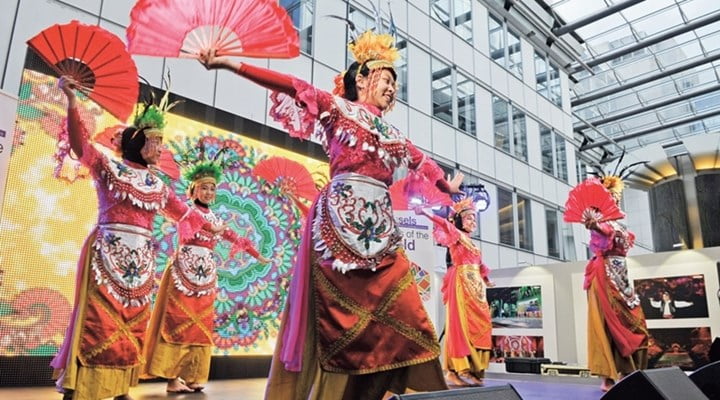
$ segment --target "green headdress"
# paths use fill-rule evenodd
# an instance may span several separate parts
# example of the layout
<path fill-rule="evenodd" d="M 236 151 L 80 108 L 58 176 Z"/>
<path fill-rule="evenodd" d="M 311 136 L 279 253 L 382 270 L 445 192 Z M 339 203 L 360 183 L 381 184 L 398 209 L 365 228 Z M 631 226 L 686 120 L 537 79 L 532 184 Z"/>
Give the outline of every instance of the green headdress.
<path fill-rule="evenodd" d="M 156 98 L 154 92 L 150 89 L 150 100 L 146 99 L 141 112 L 136 113 L 133 124 L 139 131 L 143 129 L 146 137 L 162 137 L 163 133 L 162 131 L 166 125 L 166 113 L 181 101 L 169 102 L 170 86 L 170 74 L 168 70 L 167 79 L 163 78 L 163 83 L 167 88 L 165 93 L 156 106 L 155 102 Z M 140 78 L 149 86 L 149 84 L 144 78 Z"/>

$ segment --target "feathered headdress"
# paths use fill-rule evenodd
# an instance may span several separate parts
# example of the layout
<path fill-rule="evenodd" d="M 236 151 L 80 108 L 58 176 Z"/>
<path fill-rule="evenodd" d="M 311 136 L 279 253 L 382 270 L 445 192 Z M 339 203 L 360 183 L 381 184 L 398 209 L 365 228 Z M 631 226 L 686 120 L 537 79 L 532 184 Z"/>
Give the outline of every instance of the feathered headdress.
<path fill-rule="evenodd" d="M 646 163 L 646 161 L 635 162 L 624 167 L 618 172 L 618 169 L 624 158 L 625 154 L 625 150 L 623 149 L 622 153 L 612 173 L 606 173 L 603 168 L 597 165 L 592 166 L 594 170 L 592 174 L 598 177 L 606 189 L 611 193 L 617 195 L 621 195 L 625 187 L 624 180 L 631 176 L 635 171 L 635 166 Z"/>
<path fill-rule="evenodd" d="M 452 209 L 454 215 L 460 214 L 464 212 L 471 211 L 475 212 L 475 205 L 471 197 L 465 197 L 458 201 L 453 204 Z"/>
<path fill-rule="evenodd" d="M 163 83 L 168 88 L 158 104 L 155 104 L 156 97 L 154 92 L 150 89 L 150 98 L 144 100 L 144 105 L 141 112 L 139 107 L 134 119 L 133 125 L 137 128 L 138 132 L 143 129 L 146 137 L 162 137 L 164 128 L 166 124 L 166 113 L 182 101 L 169 102 L 170 86 L 170 75 L 168 71 L 167 79 L 163 78 Z M 144 78 L 140 78 L 149 86 L 149 83 Z"/>
<path fill-rule="evenodd" d="M 192 197 L 193 189 L 201 183 L 210 182 L 217 185 L 222 179 L 223 174 L 226 169 L 236 166 L 240 159 L 241 155 L 236 150 L 224 145 L 218 148 L 218 143 L 211 143 L 217 139 L 208 136 L 202 138 L 194 145 L 186 138 L 185 151 L 178 151 L 178 163 L 183 167 L 183 178 L 188 182 L 187 193 L 188 197 Z"/>
<path fill-rule="evenodd" d="M 399 59 L 400 55 L 395 45 L 397 31 L 393 16 L 388 2 L 388 7 L 389 29 L 387 33 L 384 32 L 383 22 L 379 3 L 377 7 L 370 0 L 370 4 L 374 11 L 376 27 L 368 30 L 359 35 L 353 22 L 346 18 L 334 15 L 327 15 L 327 17 L 339 19 L 345 22 L 348 26 L 351 39 L 347 46 L 348 50 L 352 53 L 354 59 L 362 67 L 363 65 L 372 70 L 375 69 L 389 68 L 394 70 L 394 63 Z M 343 81 L 345 70 L 335 77 L 334 81 L 335 85 L 334 94 L 342 96 L 344 92 Z"/>

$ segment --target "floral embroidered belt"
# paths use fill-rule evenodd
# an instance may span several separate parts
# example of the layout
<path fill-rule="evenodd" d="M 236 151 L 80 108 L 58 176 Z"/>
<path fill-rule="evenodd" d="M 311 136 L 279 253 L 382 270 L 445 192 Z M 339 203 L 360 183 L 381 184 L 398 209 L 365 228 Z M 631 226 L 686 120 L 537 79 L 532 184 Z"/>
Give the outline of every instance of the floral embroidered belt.
<path fill-rule="evenodd" d="M 200 246 L 186 245 L 181 247 L 179 254 L 171 272 L 174 283 L 176 288 L 188 296 L 202 296 L 212 293 L 215 287 L 216 281 L 216 264 L 213 257 L 213 253 L 209 248 Z"/>
<path fill-rule="evenodd" d="M 124 305 L 137 306 L 145 304 L 149 301 L 154 282 L 155 265 L 155 251 L 152 238 L 152 234 L 148 229 L 126 224 L 113 223 L 111 224 L 102 224 L 98 226 L 91 263 L 97 284 L 106 287 L 107 291 L 118 301 Z"/>
<path fill-rule="evenodd" d="M 352 173 L 347 173 L 334 176 L 329 185 L 324 188 L 317 203 L 316 216 L 313 227 L 313 236 L 315 240 L 315 250 L 319 252 L 323 259 L 333 259 L 333 269 L 344 272 L 355 269 L 375 269 L 384 256 L 397 250 L 401 237 L 394 219 L 388 188 L 384 183 L 363 175 Z"/>
<path fill-rule="evenodd" d="M 627 267 L 626 258 L 622 256 L 607 256 L 605 262 L 605 267 L 606 275 L 618 291 L 625 302 L 630 309 L 634 308 L 640 304 L 640 300 L 633 288 L 629 283 L 627 272 Z"/>

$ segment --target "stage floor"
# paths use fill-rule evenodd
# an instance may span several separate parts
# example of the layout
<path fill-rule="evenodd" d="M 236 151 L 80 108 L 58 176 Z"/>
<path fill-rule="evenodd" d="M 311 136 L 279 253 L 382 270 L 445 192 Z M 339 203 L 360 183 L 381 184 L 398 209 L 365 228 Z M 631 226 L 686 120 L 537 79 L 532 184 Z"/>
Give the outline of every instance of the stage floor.
<path fill-rule="evenodd" d="M 515 388 L 524 400 L 555 399 L 594 400 L 600 399 L 603 393 L 599 390 L 600 378 L 554 377 L 530 374 L 489 373 L 485 381 L 487 386 L 510 384 Z M 266 379 L 215 380 L 208 383 L 205 392 L 179 395 L 165 393 L 165 383 L 161 382 L 142 383 L 137 387 L 131 389 L 131 394 L 135 400 L 152 400 L 170 398 L 180 400 L 198 400 L 202 399 L 223 400 L 234 400 L 240 398 L 247 400 L 258 400 L 263 399 Z M 33 388 L 0 388 L 0 398 L 18 400 L 60 399 L 62 397 L 50 387 L 37 387 Z"/>

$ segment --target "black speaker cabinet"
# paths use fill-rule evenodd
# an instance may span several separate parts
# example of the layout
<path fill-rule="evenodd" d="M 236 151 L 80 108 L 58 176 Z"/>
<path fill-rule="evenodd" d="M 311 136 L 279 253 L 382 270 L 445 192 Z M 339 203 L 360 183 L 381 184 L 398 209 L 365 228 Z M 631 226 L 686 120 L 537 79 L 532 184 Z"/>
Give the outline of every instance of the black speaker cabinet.
<path fill-rule="evenodd" d="M 511 384 L 497 386 L 470 388 L 466 388 L 442 391 L 420 393 L 395 395 L 389 399 L 402 400 L 449 399 L 450 400 L 522 400 L 522 398 Z"/>
<path fill-rule="evenodd" d="M 720 400 L 720 361 L 716 361 L 706 365 L 692 373 L 689 377 L 692 382 L 711 400 Z"/>
<path fill-rule="evenodd" d="M 635 399 L 650 400 L 704 400 L 708 399 L 683 371 L 676 367 L 665 368 L 636 371 L 621 380 L 604 395 L 600 400 L 631 400 Z"/>

